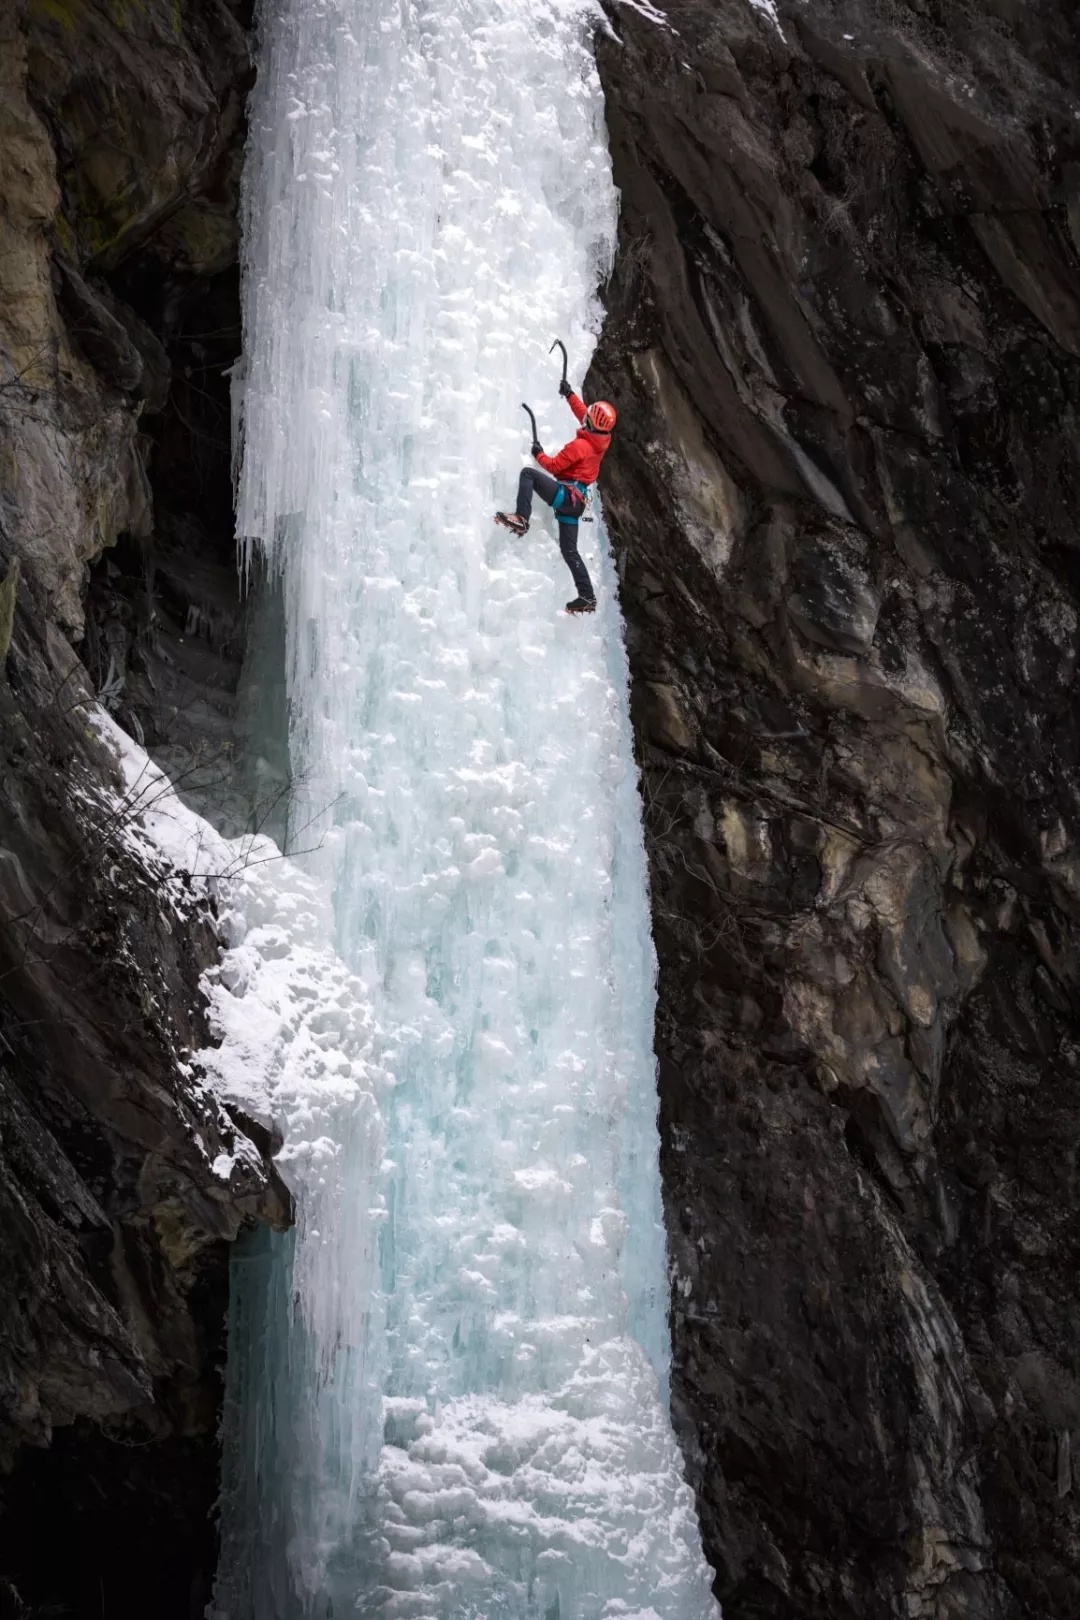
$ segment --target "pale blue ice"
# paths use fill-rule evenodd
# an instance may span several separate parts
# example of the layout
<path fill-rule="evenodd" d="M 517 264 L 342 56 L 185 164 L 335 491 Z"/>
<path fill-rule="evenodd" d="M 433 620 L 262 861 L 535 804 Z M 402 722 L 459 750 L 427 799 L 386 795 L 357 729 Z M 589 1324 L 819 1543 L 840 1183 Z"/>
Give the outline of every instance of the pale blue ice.
<path fill-rule="evenodd" d="M 528 436 L 520 401 L 531 400 L 552 448 L 574 431 L 548 347 L 561 335 L 582 378 L 600 326 L 596 290 L 613 254 L 616 209 L 588 16 L 577 5 L 513 0 L 265 0 L 246 187 L 245 364 L 240 378 L 239 532 L 281 569 L 287 607 L 294 813 L 321 848 L 306 862 L 334 894 L 336 944 L 371 1011 L 371 1087 L 362 1097 L 339 1046 L 348 996 L 337 978 L 313 1013 L 321 1090 L 288 1112 L 283 1167 L 297 1196 L 296 1234 L 250 1245 L 234 1266 L 220 1576 L 212 1614 L 232 1620 L 298 1620 L 353 1615 L 432 1620 L 708 1620 L 716 1614 L 689 1489 L 667 1414 L 667 1280 L 657 1161 L 653 950 L 616 581 L 600 522 L 580 531 L 601 604 L 595 619 L 569 619 L 560 609 L 572 592 L 546 509 L 522 542 L 491 525 L 494 507 L 510 503 Z"/>

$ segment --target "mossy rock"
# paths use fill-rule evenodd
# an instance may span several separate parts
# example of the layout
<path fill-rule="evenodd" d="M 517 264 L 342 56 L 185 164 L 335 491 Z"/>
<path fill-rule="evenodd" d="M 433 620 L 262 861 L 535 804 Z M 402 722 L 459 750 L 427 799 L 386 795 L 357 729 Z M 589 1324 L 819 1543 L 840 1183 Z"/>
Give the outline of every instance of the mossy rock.
<path fill-rule="evenodd" d="M 8 653 L 12 636 L 20 567 L 19 558 L 11 559 L 5 579 L 0 584 L 0 668 L 2 668 Z"/>
<path fill-rule="evenodd" d="M 236 261 L 238 246 L 238 233 L 235 217 L 224 208 L 216 208 L 206 203 L 194 202 L 186 205 L 173 214 L 154 240 L 154 251 L 161 257 L 176 263 L 190 273 L 204 275 L 218 273 Z"/>
<path fill-rule="evenodd" d="M 210 27 L 210 39 L 199 34 L 200 58 L 186 32 L 183 0 L 27 0 L 29 15 L 27 37 L 29 89 L 56 132 L 64 215 L 75 240 L 64 245 L 71 262 L 106 270 L 160 231 L 173 215 L 202 191 L 218 162 L 218 147 L 208 137 L 226 104 L 231 108 L 221 142 L 242 141 L 242 124 L 233 107 L 234 88 L 248 69 L 244 33 L 224 7 Z M 220 264 L 235 256 L 217 242 L 203 253 L 193 244 L 193 261 Z"/>
<path fill-rule="evenodd" d="M 80 0 L 29 0 L 28 9 L 31 15 L 47 19 L 58 24 L 67 31 L 75 30 L 84 7 Z"/>

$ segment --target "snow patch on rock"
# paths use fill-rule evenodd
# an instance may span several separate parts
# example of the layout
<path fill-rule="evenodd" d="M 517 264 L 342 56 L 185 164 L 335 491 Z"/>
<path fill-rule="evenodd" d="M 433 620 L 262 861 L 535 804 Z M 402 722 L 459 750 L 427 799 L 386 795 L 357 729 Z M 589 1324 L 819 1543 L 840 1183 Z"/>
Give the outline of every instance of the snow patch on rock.
<path fill-rule="evenodd" d="M 182 801 L 168 778 L 102 708 L 90 712 L 88 721 L 116 758 L 122 785 L 110 808 L 110 828 L 134 854 L 175 914 L 188 914 L 194 904 L 210 900 L 215 908 L 223 956 L 203 976 L 211 1029 L 220 1044 L 191 1053 L 184 1067 L 193 1085 L 205 1084 L 220 1103 L 234 1107 L 287 1141 L 277 1161 L 287 1183 L 292 1165 L 330 1163 L 339 1153 L 334 1134 L 342 1110 L 361 1112 L 376 1122 L 379 1095 L 390 1082 L 374 1056 L 375 1030 L 365 987 L 325 942 L 332 935 L 331 902 L 325 890 L 263 834 L 226 839 Z M 214 1174 L 228 1180 L 235 1156 L 219 1153 L 212 1164 Z M 259 1154 L 245 1142 L 235 1152 Z"/>

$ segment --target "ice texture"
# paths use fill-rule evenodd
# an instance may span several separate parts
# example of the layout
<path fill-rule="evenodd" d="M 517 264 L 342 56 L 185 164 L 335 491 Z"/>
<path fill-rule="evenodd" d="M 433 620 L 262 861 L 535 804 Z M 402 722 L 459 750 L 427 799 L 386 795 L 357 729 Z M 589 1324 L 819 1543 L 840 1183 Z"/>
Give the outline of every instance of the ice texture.
<path fill-rule="evenodd" d="M 239 533 L 282 572 L 286 604 L 293 764 L 317 852 L 307 864 L 334 896 L 333 940 L 371 1026 L 308 980 L 315 1020 L 327 1006 L 322 1054 L 366 1079 L 327 1108 L 290 1106 L 282 1165 L 297 1197 L 297 1234 L 253 1242 L 235 1263 L 224 1440 L 223 1554 L 212 1614 L 223 1620 L 303 1620 L 351 1614 L 443 1620 L 699 1620 L 716 1615 L 693 1507 L 667 1413 L 667 1280 L 657 1167 L 653 955 L 617 585 L 601 522 L 581 530 L 601 602 L 595 618 L 575 621 L 560 611 L 572 591 L 545 508 L 523 541 L 492 527 L 494 507 L 510 505 L 528 435 L 520 401 L 531 399 L 551 447 L 574 431 L 548 347 L 561 335 L 581 377 L 599 328 L 596 288 L 610 261 L 617 217 L 587 12 L 547 0 L 276 0 L 263 6 L 245 194 L 245 369 L 237 378 Z M 217 1016 L 240 1039 L 244 1009 L 222 1003 Z"/>

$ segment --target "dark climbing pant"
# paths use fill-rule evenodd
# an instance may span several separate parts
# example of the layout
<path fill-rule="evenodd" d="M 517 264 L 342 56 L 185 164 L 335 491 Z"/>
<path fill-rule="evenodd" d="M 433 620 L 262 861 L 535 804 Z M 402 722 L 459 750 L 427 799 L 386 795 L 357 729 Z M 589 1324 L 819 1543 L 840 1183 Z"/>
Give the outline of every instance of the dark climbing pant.
<path fill-rule="evenodd" d="M 578 550 L 578 520 L 564 521 L 557 516 L 560 550 L 572 576 L 578 595 L 588 601 L 596 600 L 588 572 Z M 531 518 L 533 493 L 551 507 L 560 486 L 556 479 L 538 468 L 526 467 L 521 470 L 516 507 L 517 513 L 525 519 Z"/>

